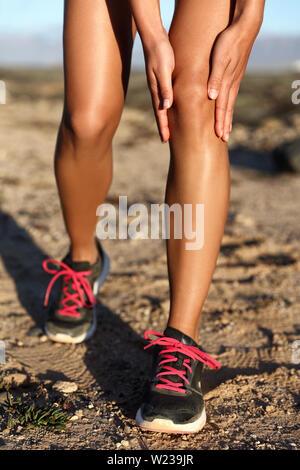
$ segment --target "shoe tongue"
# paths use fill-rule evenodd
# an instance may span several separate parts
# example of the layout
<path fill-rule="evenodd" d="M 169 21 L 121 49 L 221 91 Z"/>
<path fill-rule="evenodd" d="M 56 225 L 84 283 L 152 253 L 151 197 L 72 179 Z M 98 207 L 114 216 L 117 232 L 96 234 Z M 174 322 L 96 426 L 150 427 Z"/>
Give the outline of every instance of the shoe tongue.
<path fill-rule="evenodd" d="M 190 346 L 194 346 L 198 347 L 197 343 L 193 339 L 187 335 L 176 329 L 171 327 L 167 327 L 164 332 L 164 336 L 176 339 L 186 345 Z M 186 356 L 178 351 L 171 354 L 177 358 L 177 362 L 169 364 L 177 370 L 183 370 L 183 362 Z M 171 374 L 169 375 L 165 374 L 164 378 L 169 380 L 174 383 L 184 383 L 182 378 L 178 375 Z"/>
<path fill-rule="evenodd" d="M 164 334 L 165 336 L 173 338 L 183 343 L 184 344 L 191 346 L 195 346 L 198 347 L 198 345 L 192 338 L 187 335 L 176 329 L 171 327 L 167 327 L 164 332 Z"/>
<path fill-rule="evenodd" d="M 87 261 L 82 261 L 78 262 L 70 261 L 68 264 L 73 270 L 77 272 L 84 271 L 89 271 L 91 268 L 91 266 L 89 262 Z"/>

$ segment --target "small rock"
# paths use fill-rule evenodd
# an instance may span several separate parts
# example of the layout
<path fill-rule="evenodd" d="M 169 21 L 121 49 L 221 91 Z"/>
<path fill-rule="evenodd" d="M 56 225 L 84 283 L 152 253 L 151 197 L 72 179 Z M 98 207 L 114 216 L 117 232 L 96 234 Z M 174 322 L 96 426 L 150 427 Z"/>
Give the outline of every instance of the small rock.
<path fill-rule="evenodd" d="M 75 412 L 76 416 L 78 416 L 79 419 L 82 418 L 83 414 L 83 410 L 78 410 L 77 412 L 76 410 L 76 414 Z"/>
<path fill-rule="evenodd" d="M 94 406 L 91 402 L 88 406 L 89 409 L 93 409 L 94 407 Z"/>
<path fill-rule="evenodd" d="M 222 451 L 223 450 L 229 450 L 229 446 L 226 444 L 221 444 Z"/>
<path fill-rule="evenodd" d="M 116 445 L 117 448 L 120 448 L 122 444 L 120 443 L 122 442 L 118 442 Z"/>
<path fill-rule="evenodd" d="M 79 418 L 76 414 L 74 415 L 70 418 L 71 421 L 75 421 L 79 419 Z"/>
<path fill-rule="evenodd" d="M 130 445 L 129 441 L 125 440 L 123 440 L 121 441 L 121 445 L 123 445 L 125 447 L 129 447 Z"/>
<path fill-rule="evenodd" d="M 3 429 L 2 434 L 7 435 L 10 433 L 10 429 L 8 428 L 4 429 L 4 431 Z"/>
<path fill-rule="evenodd" d="M 274 411 L 274 406 L 273 405 L 270 405 L 266 406 L 266 412 L 269 412 L 267 413 Z"/>
<path fill-rule="evenodd" d="M 5 376 L 3 381 L 5 386 L 9 388 L 17 388 L 28 385 L 29 383 L 29 378 L 26 374 L 22 373 L 12 373 L 5 375 Z"/>
<path fill-rule="evenodd" d="M 66 394 L 77 392 L 78 388 L 77 384 L 73 382 L 63 381 L 58 381 L 53 385 L 53 389 L 63 393 L 67 393 Z"/>
<path fill-rule="evenodd" d="M 41 343 L 43 343 L 47 341 L 48 339 L 49 338 L 45 335 L 41 335 L 39 339 Z"/>

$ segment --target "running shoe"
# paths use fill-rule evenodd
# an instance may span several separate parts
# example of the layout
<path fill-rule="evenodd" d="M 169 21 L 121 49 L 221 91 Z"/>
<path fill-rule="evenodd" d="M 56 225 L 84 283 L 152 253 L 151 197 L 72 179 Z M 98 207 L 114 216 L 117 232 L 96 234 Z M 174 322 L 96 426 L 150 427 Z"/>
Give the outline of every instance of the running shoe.
<path fill-rule="evenodd" d="M 214 369 L 220 369 L 220 364 L 201 350 L 193 339 L 176 329 L 168 327 L 163 334 L 151 331 L 145 331 L 144 338 L 150 342 L 145 348 L 153 347 L 158 350 L 154 366 L 154 372 L 146 391 L 143 402 L 136 415 L 136 422 L 143 430 L 173 433 L 195 433 L 201 430 L 206 422 L 206 416 L 203 397 L 201 389 L 201 375 L 205 364 Z M 157 338 L 149 340 L 149 335 Z"/>
<path fill-rule="evenodd" d="M 44 270 L 53 276 L 48 286 L 45 297 L 44 305 L 48 306 L 49 296 L 54 283 L 58 280 L 59 284 L 58 294 L 50 310 L 50 313 L 45 326 L 45 332 L 50 339 L 57 342 L 70 343 L 80 343 L 90 338 L 96 330 L 97 323 L 96 308 L 97 301 L 96 298 L 99 289 L 104 282 L 109 272 L 109 259 L 97 240 L 99 255 L 98 259 L 93 265 L 86 261 L 78 262 L 72 261 L 70 251 L 62 261 L 52 259 L 48 259 L 43 262 L 43 266 Z M 48 266 L 53 264 L 53 268 Z"/>

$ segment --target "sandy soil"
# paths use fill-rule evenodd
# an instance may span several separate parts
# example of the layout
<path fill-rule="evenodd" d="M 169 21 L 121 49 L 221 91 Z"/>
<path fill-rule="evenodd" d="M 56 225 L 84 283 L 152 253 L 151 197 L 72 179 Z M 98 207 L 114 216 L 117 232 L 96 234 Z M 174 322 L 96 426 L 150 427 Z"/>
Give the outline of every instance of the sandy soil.
<path fill-rule="evenodd" d="M 25 432 L 19 428 L 9 428 L 6 414 L 2 412 L 0 418 L 0 449 L 296 449 L 299 441 L 299 367 L 292 355 L 292 342 L 300 339 L 299 304 L 300 259 L 299 248 L 299 205 L 300 175 L 277 174 L 269 152 L 274 145 L 300 134 L 300 120 L 294 108 L 274 119 L 271 107 L 255 124 L 239 118 L 235 126 L 231 142 L 232 178 L 231 205 L 226 229 L 213 281 L 204 309 L 199 339 L 202 346 L 223 365 L 219 372 L 206 369 L 203 377 L 208 423 L 200 434 L 185 437 L 141 432 L 135 427 L 134 420 L 150 365 L 151 354 L 143 350 L 142 332 L 150 327 L 161 332 L 166 324 L 168 305 L 168 284 L 163 240 L 105 241 L 112 263 L 111 273 L 100 294 L 99 323 L 96 334 L 89 342 L 77 346 L 53 344 L 43 335 L 42 326 L 48 311 L 41 306 L 49 277 L 42 272 L 41 261 L 47 257 L 61 258 L 69 246 L 63 225 L 52 168 L 52 158 L 61 110 L 62 78 L 54 73 L 38 77 L 32 72 L 31 81 L 16 73 L 7 75 L 8 104 L 0 107 L 0 338 L 6 342 L 6 364 L 2 366 L 4 374 L 11 382 L 14 374 L 19 373 L 19 384 L 11 385 L 10 390 L 14 396 L 31 396 L 42 383 L 47 401 L 56 401 L 61 394 L 52 388 L 59 379 L 75 382 L 80 390 L 71 396 L 73 404 L 69 413 L 76 416 L 62 434 L 36 429 Z M 162 202 L 168 162 L 168 146 L 160 144 L 147 98 L 143 76 L 133 76 L 128 101 L 114 142 L 116 175 L 107 201 L 117 204 L 119 195 L 128 195 L 128 202 Z M 241 93 L 240 103 L 252 92 L 251 86 L 261 91 L 261 83 L 253 81 Z M 4 401 L 6 394 L 1 391 L 0 402 Z"/>

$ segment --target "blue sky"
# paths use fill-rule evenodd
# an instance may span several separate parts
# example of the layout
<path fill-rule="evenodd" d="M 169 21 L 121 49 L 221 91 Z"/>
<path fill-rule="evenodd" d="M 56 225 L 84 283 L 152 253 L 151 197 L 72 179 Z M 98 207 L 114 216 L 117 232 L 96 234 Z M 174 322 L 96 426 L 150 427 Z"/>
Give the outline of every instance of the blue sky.
<path fill-rule="evenodd" d="M 63 13 L 63 0 L 0 0 L 0 33 L 14 32 L 18 32 L 22 33 L 26 32 L 40 32 L 47 29 L 61 25 Z M 296 34 L 300 34 L 299 18 L 300 18 L 300 0 L 266 0 L 265 18 L 262 33 Z M 161 7 L 165 25 L 169 25 L 173 9 L 173 0 L 161 0 Z"/>

